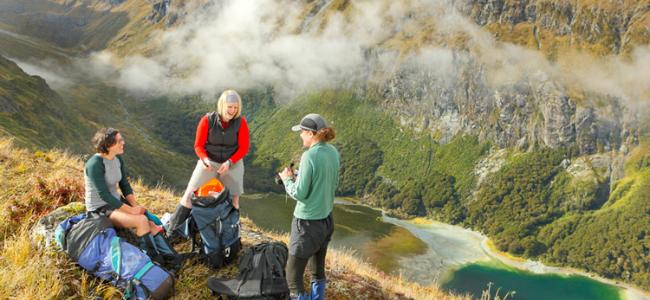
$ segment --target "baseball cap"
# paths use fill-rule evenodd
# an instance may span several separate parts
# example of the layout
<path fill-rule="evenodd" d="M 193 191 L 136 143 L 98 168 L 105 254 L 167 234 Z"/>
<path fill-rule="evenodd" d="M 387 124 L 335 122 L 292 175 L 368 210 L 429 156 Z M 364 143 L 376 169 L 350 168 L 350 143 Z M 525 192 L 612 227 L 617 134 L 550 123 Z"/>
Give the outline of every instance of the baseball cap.
<path fill-rule="evenodd" d="M 328 127 L 326 122 L 324 118 L 318 114 L 311 113 L 302 118 L 301 123 L 292 127 L 292 131 L 299 131 L 302 129 L 312 131 L 317 131 L 324 128 Z"/>

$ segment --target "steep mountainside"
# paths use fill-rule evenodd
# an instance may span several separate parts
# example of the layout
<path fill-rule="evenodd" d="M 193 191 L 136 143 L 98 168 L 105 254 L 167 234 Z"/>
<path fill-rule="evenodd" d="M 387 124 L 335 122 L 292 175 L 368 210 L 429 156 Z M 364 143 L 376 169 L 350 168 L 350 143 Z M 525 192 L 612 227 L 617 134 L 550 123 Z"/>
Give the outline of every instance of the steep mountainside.
<path fill-rule="evenodd" d="M 453 60 L 451 73 L 441 74 L 423 70 L 408 64 L 403 65 L 394 76 L 379 87 L 381 95 L 386 101 L 387 111 L 394 112 L 404 125 L 422 130 L 430 131 L 440 142 L 445 143 L 459 133 L 477 134 L 481 140 L 491 141 L 499 147 L 516 147 L 523 150 L 540 145 L 553 148 L 566 147 L 576 147 L 579 153 L 586 154 L 609 150 L 628 149 L 637 143 L 636 119 L 622 118 L 625 109 L 616 98 L 605 95 L 591 94 L 588 101 L 602 103 L 599 107 L 581 102 L 571 95 L 566 86 L 542 73 L 529 74 L 515 82 L 493 86 L 489 81 L 490 74 L 472 58 L 459 53 Z"/>
<path fill-rule="evenodd" d="M 84 144 L 89 134 L 87 126 L 78 126 L 75 124 L 83 124 L 82 120 L 75 114 L 70 111 L 70 103 L 66 101 L 57 93 L 50 88 L 43 78 L 26 74 L 12 61 L 0 56 L 0 125 L 5 133 L 9 133 L 24 145 L 35 145 L 41 147 L 53 147 L 79 149 L 85 149 Z"/>
<path fill-rule="evenodd" d="M 403 1 L 405 17 L 398 18 L 385 12 L 385 26 L 392 28 L 377 45 L 367 45 L 369 91 L 386 100 L 384 106 L 406 126 L 431 132 L 434 138 L 444 143 L 460 133 L 473 134 L 500 147 L 515 147 L 526 150 L 537 145 L 552 147 L 575 147 L 584 154 L 613 150 L 626 151 L 638 142 L 636 118 L 625 107 L 631 102 L 647 100 L 650 91 L 643 88 L 640 95 L 625 91 L 619 93 L 594 89 L 586 86 L 585 81 L 598 80 L 587 75 L 575 77 L 566 74 L 581 61 L 595 55 L 629 53 L 637 47 L 647 45 L 650 40 L 650 2 L 642 1 L 610 1 L 606 3 L 557 1 L 469 1 L 453 2 L 458 9 L 492 34 L 486 37 L 466 21 L 453 17 L 456 11 L 442 3 L 441 8 L 418 1 Z M 303 32 L 322 30 L 338 14 L 351 21 L 365 7 L 351 1 L 311 1 L 306 7 L 305 21 L 298 28 Z M 553 66 L 535 54 L 490 41 L 493 37 L 497 41 L 519 44 L 538 50 L 557 62 Z M 378 66 L 390 51 L 398 51 L 403 59 L 388 71 Z M 386 3 L 382 8 L 389 12 L 393 7 Z M 571 56 L 584 49 L 578 57 Z M 530 38 L 534 45 L 527 44 Z"/>
<path fill-rule="evenodd" d="M 213 106 L 214 95 L 233 84 L 244 96 L 244 113 L 251 123 L 252 149 L 247 159 L 246 189 L 262 191 L 277 190 L 270 179 L 279 168 L 299 158 L 299 139 L 287 131 L 305 112 L 321 112 L 337 129 L 336 144 L 344 155 L 339 194 L 357 196 L 367 203 L 389 209 L 395 214 L 427 216 L 477 229 L 489 235 L 501 250 L 558 264 L 578 267 L 650 289 L 650 245 L 648 241 L 648 138 L 645 108 L 650 98 L 650 87 L 647 83 L 650 3 L 646 0 L 612 1 L 375 1 L 322 0 L 298 2 L 267 1 L 284 9 L 280 15 L 258 8 L 250 15 L 251 2 L 168 1 L 5 1 L 1 5 L 22 17 L 0 13 L 2 28 L 68 48 L 69 54 L 104 48 L 114 59 L 106 77 L 78 78 L 55 94 L 42 80 L 21 74 L 12 63 L 5 62 L 0 83 L 2 117 L 26 111 L 33 117 L 51 112 L 56 120 L 78 120 L 77 128 L 112 125 L 125 130 L 129 155 L 138 174 L 158 178 L 161 174 L 182 187 L 191 171 L 193 135 L 197 119 Z M 11 115 L 0 124 L 11 134 L 36 145 L 53 146 L 55 142 L 27 140 L 20 128 L 44 129 L 35 117 L 15 123 Z M 0 44 L 1 53 L 18 53 L 17 48 L 37 51 L 37 44 Z M 301 77 L 331 84 L 299 86 Z M 80 117 L 65 115 L 66 102 Z M 225 33 L 218 30 L 229 24 L 238 25 Z M 57 30 L 38 31 L 47 26 Z M 297 5 L 298 15 L 289 10 Z M 124 89 L 136 87 L 134 94 Z"/>

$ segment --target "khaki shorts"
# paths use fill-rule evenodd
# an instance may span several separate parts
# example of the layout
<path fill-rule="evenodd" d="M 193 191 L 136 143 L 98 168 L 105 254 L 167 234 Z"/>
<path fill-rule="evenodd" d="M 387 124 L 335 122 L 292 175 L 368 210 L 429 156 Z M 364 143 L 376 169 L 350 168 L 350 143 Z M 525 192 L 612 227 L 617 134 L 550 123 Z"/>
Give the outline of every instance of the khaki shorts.
<path fill-rule="evenodd" d="M 243 184 L 244 167 L 243 160 L 240 160 L 229 168 L 227 172 L 220 176 L 217 171 L 222 164 L 212 161 L 211 160 L 212 172 L 205 167 L 202 161 L 198 160 L 190 180 L 187 187 L 194 191 L 198 190 L 202 186 L 212 178 L 216 178 L 221 181 L 223 185 L 227 187 L 233 195 L 240 195 L 244 193 Z"/>

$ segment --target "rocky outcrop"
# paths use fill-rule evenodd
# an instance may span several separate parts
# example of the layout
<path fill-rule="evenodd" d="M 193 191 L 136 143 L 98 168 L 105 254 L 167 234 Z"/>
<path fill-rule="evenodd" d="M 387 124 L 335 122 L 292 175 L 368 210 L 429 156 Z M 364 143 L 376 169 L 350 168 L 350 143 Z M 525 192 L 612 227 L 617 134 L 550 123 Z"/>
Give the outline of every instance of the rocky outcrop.
<path fill-rule="evenodd" d="M 636 141 L 634 129 L 625 131 L 621 128 L 635 128 L 622 117 L 623 109 L 616 98 L 604 95 L 591 95 L 603 103 L 600 107 L 588 105 L 577 105 L 560 84 L 542 73 L 527 75 L 514 83 L 494 85 L 489 83 L 482 65 L 464 53 L 454 53 L 451 70 L 442 72 L 422 67 L 416 62 L 402 64 L 394 74 L 380 85 L 380 93 L 385 102 L 386 110 L 394 114 L 402 124 L 422 131 L 429 131 L 440 143 L 446 143 L 459 133 L 477 134 L 482 140 L 491 142 L 500 148 L 515 147 L 525 150 L 535 146 L 544 146 L 554 148 L 576 146 L 581 154 L 585 154 L 631 147 Z"/>
<path fill-rule="evenodd" d="M 117 6 L 121 4 L 125 1 L 127 0 L 106 0 L 107 3 L 113 6 Z"/>
<path fill-rule="evenodd" d="M 34 226 L 31 231 L 31 237 L 35 244 L 41 247 L 48 248 L 54 247 L 56 243 L 55 240 L 55 232 L 58 225 L 67 218 L 85 211 L 85 206 L 79 202 L 72 202 L 65 206 L 60 207 L 50 213 L 39 220 Z"/>
<path fill-rule="evenodd" d="M 168 13 L 170 8 L 171 2 L 171 0 L 162 0 L 153 4 L 151 13 L 150 14 L 147 18 L 148 20 L 153 22 L 156 23 L 160 22 Z"/>
<path fill-rule="evenodd" d="M 632 47 L 650 41 L 650 34 L 643 20 L 650 16 L 650 3 L 644 0 L 632 1 L 590 1 L 534 0 L 508 1 L 499 0 L 467 0 L 456 2 L 459 9 L 474 20 L 478 24 L 482 26 L 493 24 L 513 26 L 520 24 L 530 24 L 541 48 L 542 43 L 539 39 L 539 30 L 546 30 L 557 36 L 567 36 L 572 41 L 601 45 L 606 53 L 619 53 Z"/>

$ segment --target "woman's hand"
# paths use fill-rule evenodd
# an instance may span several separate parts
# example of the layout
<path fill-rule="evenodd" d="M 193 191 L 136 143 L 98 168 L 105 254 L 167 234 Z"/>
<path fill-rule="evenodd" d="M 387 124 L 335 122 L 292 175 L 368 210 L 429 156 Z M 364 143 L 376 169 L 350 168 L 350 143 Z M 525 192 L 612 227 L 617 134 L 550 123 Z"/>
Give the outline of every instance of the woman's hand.
<path fill-rule="evenodd" d="M 137 215 L 143 215 L 145 213 L 146 209 L 144 207 L 140 206 L 134 206 L 136 207 L 131 207 L 132 211 L 132 214 Z"/>
<path fill-rule="evenodd" d="M 218 174 L 222 175 L 228 171 L 230 167 L 230 160 L 225 161 L 227 162 L 222 163 L 218 170 L 217 171 Z"/>
<path fill-rule="evenodd" d="M 210 171 L 212 171 L 212 167 L 210 159 L 206 157 L 207 158 L 202 159 L 202 160 L 204 167 L 205 167 Z"/>
<path fill-rule="evenodd" d="M 294 174 L 292 169 L 288 167 L 287 167 L 281 172 L 277 174 L 281 177 L 281 178 L 283 181 L 291 177 L 293 177 Z"/>
<path fill-rule="evenodd" d="M 140 206 L 131 206 L 127 204 L 123 204 L 119 209 L 122 212 L 134 215 L 142 215 L 144 214 L 146 210 L 144 207 Z"/>
<path fill-rule="evenodd" d="M 133 208 L 135 208 L 139 210 L 142 210 L 143 212 L 143 214 L 146 210 L 146 208 L 145 207 L 138 204 L 134 205 Z"/>

